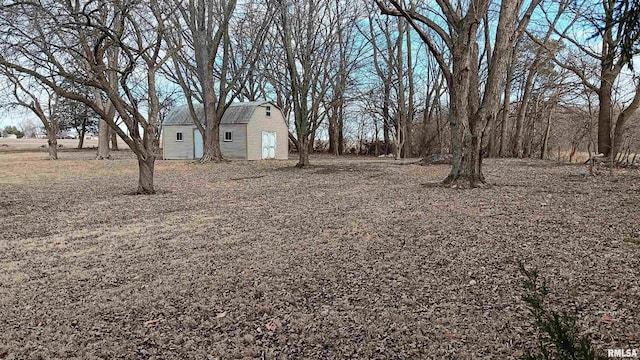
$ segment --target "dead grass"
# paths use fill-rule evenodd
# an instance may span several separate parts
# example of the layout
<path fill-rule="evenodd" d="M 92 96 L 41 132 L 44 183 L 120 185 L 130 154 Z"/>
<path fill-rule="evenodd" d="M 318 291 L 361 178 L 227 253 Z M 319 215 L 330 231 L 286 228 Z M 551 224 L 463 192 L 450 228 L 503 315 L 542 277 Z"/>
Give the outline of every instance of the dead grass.
<path fill-rule="evenodd" d="M 0 152 L 0 222 L 3 228 L 0 255 L 0 353 L 11 359 L 48 358 L 198 359 L 217 358 L 411 358 L 510 359 L 536 344 L 531 320 L 522 301 L 517 261 L 539 268 L 550 284 L 553 306 L 575 312 L 601 352 L 608 348 L 640 348 L 640 247 L 623 239 L 640 237 L 639 172 L 632 170 L 620 171 L 615 179 L 580 176 L 581 166 L 557 166 L 549 162 L 521 160 L 487 160 L 485 169 L 492 187 L 469 190 L 426 188 L 420 184 L 441 180 L 449 169 L 445 166 L 395 165 L 393 160 L 317 157 L 310 169 L 294 169 L 295 161 L 257 162 L 199 165 L 188 162 L 157 161 L 156 184 L 161 193 L 154 196 L 126 196 L 136 183 L 137 165 L 130 153 L 122 152 L 115 161 L 94 161 L 91 152 L 65 153 L 58 162 L 43 160 L 41 153 Z"/>

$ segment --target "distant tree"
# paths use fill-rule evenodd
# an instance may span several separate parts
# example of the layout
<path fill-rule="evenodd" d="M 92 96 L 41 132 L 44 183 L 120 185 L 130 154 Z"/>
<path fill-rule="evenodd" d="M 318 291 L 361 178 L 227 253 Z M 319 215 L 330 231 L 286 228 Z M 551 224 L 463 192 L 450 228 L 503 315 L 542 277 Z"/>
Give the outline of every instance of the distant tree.
<path fill-rule="evenodd" d="M 337 76 L 329 70 L 329 66 L 334 47 L 337 42 L 336 26 L 337 20 L 340 16 L 326 1 L 312 0 L 303 0 L 292 2 L 281 0 L 274 0 L 277 32 L 283 51 L 283 68 L 282 77 L 288 81 L 287 85 L 290 91 L 295 129 L 294 141 L 298 150 L 299 158 L 296 167 L 305 167 L 309 165 L 309 154 L 316 131 L 319 127 L 326 113 L 322 107 L 325 97 L 329 91 L 331 82 L 330 78 Z"/>
<path fill-rule="evenodd" d="M 10 135 L 12 134 L 17 136 L 18 138 L 22 138 L 24 135 L 24 133 L 16 128 L 17 127 L 13 126 L 9 125 L 11 126 L 5 126 L 5 128 L 3 130 L 3 136 Z"/>
<path fill-rule="evenodd" d="M 49 157 L 52 160 L 57 160 L 58 156 L 57 151 L 57 138 L 59 129 L 58 124 L 58 103 L 59 98 L 56 93 L 49 88 L 45 86 L 35 77 L 20 72 L 10 68 L 0 66 L 0 72 L 7 83 L 10 84 L 11 92 L 9 104 L 26 109 L 36 115 L 47 133 Z M 35 126 L 32 125 L 31 136 L 36 131 Z M 26 132 L 24 128 L 20 133 L 20 137 L 24 136 Z"/>
<path fill-rule="evenodd" d="M 99 116 L 89 107 L 82 103 L 64 98 L 61 98 L 59 106 L 59 129 L 62 131 L 74 129 L 78 135 L 78 142 L 77 149 L 83 149 L 84 139 L 87 133 L 91 133 L 96 134 L 98 131 Z"/>
<path fill-rule="evenodd" d="M 556 34 L 567 44 L 567 50 L 554 58 L 556 64 L 569 70 L 579 77 L 585 86 L 598 95 L 598 130 L 597 151 L 613 158 L 618 154 L 621 142 L 615 140 L 624 138 L 627 122 L 640 106 L 640 81 L 636 78 L 632 95 L 614 121 L 615 107 L 614 96 L 617 92 L 616 85 L 624 66 L 632 67 L 633 58 L 640 53 L 640 26 L 638 20 L 640 7 L 637 0 L 607 0 L 598 2 L 572 2 L 571 12 L 561 21 L 553 25 Z M 589 67 L 582 65 L 586 62 L 595 62 L 597 67 L 596 71 L 590 71 Z M 591 37 L 585 36 L 585 31 L 594 33 Z"/>

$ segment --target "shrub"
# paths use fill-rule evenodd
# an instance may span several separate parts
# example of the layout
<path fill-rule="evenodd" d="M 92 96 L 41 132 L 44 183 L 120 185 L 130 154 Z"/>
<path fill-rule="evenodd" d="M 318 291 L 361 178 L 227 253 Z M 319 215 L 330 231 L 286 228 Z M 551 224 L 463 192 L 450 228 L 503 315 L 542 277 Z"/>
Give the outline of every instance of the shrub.
<path fill-rule="evenodd" d="M 536 269 L 527 270 L 520 262 L 520 271 L 525 276 L 523 286 L 527 292 L 522 297 L 529 308 L 535 320 L 535 324 L 538 330 L 538 348 L 536 353 L 526 352 L 521 358 L 525 360 L 597 360 L 606 359 L 606 357 L 596 355 L 589 338 L 585 336 L 580 336 L 575 317 L 564 312 L 560 314 L 554 311 L 550 311 L 546 308 L 545 299 L 549 292 L 544 279 L 540 280 Z"/>

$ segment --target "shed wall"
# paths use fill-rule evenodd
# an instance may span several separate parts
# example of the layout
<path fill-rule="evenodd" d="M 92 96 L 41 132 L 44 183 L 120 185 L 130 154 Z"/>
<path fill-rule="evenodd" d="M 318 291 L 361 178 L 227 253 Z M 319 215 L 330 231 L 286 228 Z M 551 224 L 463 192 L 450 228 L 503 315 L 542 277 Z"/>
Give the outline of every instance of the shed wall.
<path fill-rule="evenodd" d="M 284 160 L 288 159 L 288 129 L 281 112 L 271 105 L 271 117 L 266 117 L 266 107 L 263 105 L 256 108 L 254 112 L 251 120 L 247 126 L 247 139 L 249 146 L 247 149 L 247 160 L 262 160 L 262 131 L 276 131 L 276 159 Z"/>
<path fill-rule="evenodd" d="M 194 147 L 193 130 L 196 126 L 164 126 L 162 135 L 163 157 L 165 159 L 193 159 L 194 153 Z M 183 141 L 176 141 L 176 134 L 181 131 L 183 135 Z"/>
<path fill-rule="evenodd" d="M 220 137 L 219 141 L 221 146 L 221 152 L 225 158 L 234 159 L 247 159 L 247 124 L 221 124 L 220 129 Z M 225 132 L 230 131 L 232 132 L 232 141 L 228 142 L 224 141 Z"/>

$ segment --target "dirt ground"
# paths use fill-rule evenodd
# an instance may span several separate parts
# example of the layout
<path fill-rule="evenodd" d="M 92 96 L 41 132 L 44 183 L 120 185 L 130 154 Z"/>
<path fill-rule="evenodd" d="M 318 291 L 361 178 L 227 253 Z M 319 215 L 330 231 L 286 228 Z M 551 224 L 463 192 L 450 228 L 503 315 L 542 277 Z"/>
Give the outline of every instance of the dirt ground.
<path fill-rule="evenodd" d="M 640 237 L 640 173 L 619 170 L 614 178 L 580 176 L 584 168 L 531 160 L 486 160 L 485 171 L 491 187 L 464 191 L 422 186 L 445 177 L 448 166 L 400 165 L 392 160 L 312 158 L 313 167 L 302 170 L 294 168 L 295 161 L 250 162 L 204 165 L 178 161 L 158 161 L 155 181 L 159 194 L 152 196 L 131 196 L 137 184 L 137 164 L 129 152 L 116 153 L 116 160 L 96 162 L 94 151 L 62 151 L 59 161 L 47 161 L 43 152 L 0 151 L 0 359 L 230 359 L 234 358 L 319 359 L 514 359 L 536 344 L 533 320 L 523 302 L 518 262 L 537 267 L 549 283 L 551 306 L 577 315 L 582 328 L 602 354 L 609 348 L 640 348 L 640 246 L 623 239 Z"/>

